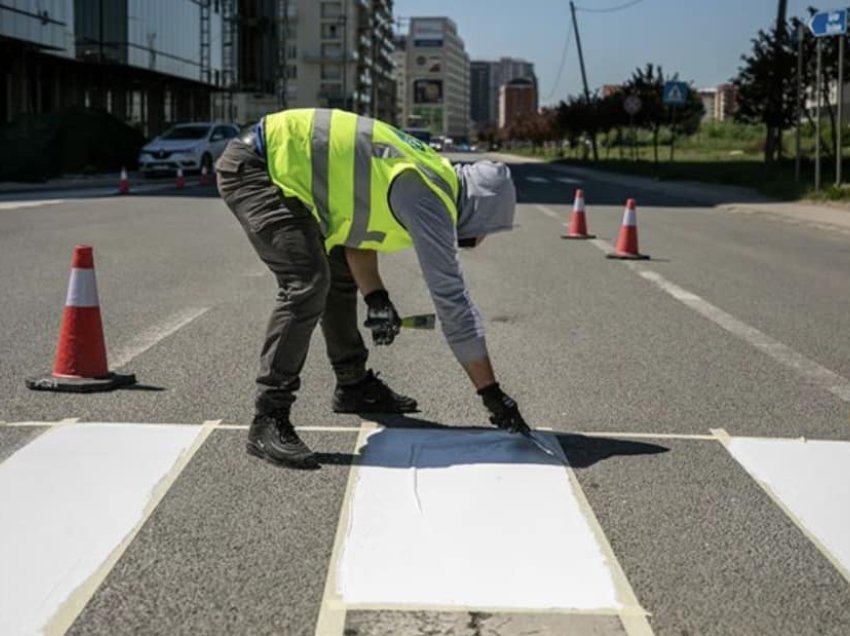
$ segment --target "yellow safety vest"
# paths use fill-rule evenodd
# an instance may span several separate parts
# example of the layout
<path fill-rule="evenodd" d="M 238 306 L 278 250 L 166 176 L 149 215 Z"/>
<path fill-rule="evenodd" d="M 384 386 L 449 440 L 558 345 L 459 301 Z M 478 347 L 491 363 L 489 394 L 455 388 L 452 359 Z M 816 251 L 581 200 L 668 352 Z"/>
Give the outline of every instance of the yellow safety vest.
<path fill-rule="evenodd" d="M 442 201 L 455 224 L 457 220 L 458 179 L 450 163 L 426 144 L 383 122 L 339 110 L 321 109 L 291 109 L 268 115 L 263 120 L 264 141 L 271 180 L 288 196 L 296 197 L 310 209 L 320 225 L 328 252 L 337 245 L 388 252 L 403 250 L 412 245 L 412 239 L 403 226 L 394 218 L 389 205 L 389 192 L 392 181 L 404 171 L 415 170 Z"/>

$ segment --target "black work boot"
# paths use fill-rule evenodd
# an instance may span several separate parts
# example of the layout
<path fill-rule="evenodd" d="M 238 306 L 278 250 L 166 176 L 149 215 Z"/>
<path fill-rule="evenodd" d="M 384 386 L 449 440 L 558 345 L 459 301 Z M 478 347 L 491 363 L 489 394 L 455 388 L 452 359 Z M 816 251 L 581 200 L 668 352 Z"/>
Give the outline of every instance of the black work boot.
<path fill-rule="evenodd" d="M 333 410 L 338 413 L 405 413 L 417 411 L 417 400 L 393 392 L 376 374 L 369 370 L 364 378 L 356 384 L 336 387 L 333 398 Z"/>
<path fill-rule="evenodd" d="M 256 415 L 253 420 L 249 429 L 247 445 L 247 452 L 268 461 L 273 464 L 305 469 L 315 469 L 320 467 L 316 457 L 303 441 L 299 438 L 289 418 L 289 412 L 285 410 L 279 410 L 269 413 Z"/>

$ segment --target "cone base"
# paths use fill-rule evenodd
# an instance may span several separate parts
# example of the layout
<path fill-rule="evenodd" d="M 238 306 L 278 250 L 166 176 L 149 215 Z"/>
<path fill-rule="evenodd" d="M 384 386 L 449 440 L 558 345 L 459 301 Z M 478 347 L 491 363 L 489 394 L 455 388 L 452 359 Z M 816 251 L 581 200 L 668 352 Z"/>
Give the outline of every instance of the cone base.
<path fill-rule="evenodd" d="M 118 374 L 110 372 L 107 376 L 100 378 L 67 378 L 59 377 L 49 374 L 39 377 L 27 378 L 25 382 L 27 387 L 32 390 L 79 393 L 88 393 L 114 390 L 114 389 L 135 384 L 136 380 L 135 374 Z"/>
<path fill-rule="evenodd" d="M 568 240 L 581 240 L 592 239 L 596 238 L 596 235 L 586 234 L 563 234 L 560 238 Z"/>
<path fill-rule="evenodd" d="M 627 260 L 650 260 L 650 255 L 636 253 L 635 254 L 619 252 L 614 252 L 606 254 L 606 258 L 610 259 Z"/>

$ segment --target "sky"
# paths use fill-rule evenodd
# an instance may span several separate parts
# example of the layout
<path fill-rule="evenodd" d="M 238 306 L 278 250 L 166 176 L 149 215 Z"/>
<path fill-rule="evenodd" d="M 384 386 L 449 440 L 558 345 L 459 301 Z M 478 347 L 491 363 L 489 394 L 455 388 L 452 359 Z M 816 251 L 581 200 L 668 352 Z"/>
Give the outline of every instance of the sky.
<path fill-rule="evenodd" d="M 714 86 L 735 77 L 742 53 L 750 51 L 750 41 L 760 29 L 770 27 L 776 19 L 777 0 L 638 0 L 637 4 L 614 12 L 593 12 L 579 9 L 605 10 L 626 4 L 629 0 L 575 0 L 579 30 L 591 91 L 605 84 L 618 84 L 628 78 L 636 67 L 651 62 L 660 64 L 666 75 L 678 72 L 682 80 L 691 81 L 699 88 Z M 568 0 L 395 0 L 395 17 L 447 16 L 453 19 L 472 59 L 496 59 L 502 56 L 523 58 L 534 63 L 539 80 L 541 105 L 556 103 L 567 96 L 581 93 L 581 78 L 575 38 L 567 32 L 572 30 Z M 838 0 L 822 6 L 815 0 L 788 0 L 788 17 L 808 15 L 806 8 L 812 6 L 828 9 L 846 4 Z M 569 45 L 559 77 L 565 44 Z"/>

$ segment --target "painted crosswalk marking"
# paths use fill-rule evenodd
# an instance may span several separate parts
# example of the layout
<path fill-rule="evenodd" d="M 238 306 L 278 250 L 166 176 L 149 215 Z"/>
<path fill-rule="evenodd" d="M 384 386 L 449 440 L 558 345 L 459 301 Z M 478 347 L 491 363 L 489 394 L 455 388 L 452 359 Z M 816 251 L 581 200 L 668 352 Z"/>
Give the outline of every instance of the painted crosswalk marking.
<path fill-rule="evenodd" d="M 499 432 L 419 431 L 385 429 L 374 432 L 366 440 L 353 490 L 347 536 L 338 568 L 337 592 L 345 604 L 390 604 L 504 608 L 619 610 L 622 606 L 609 565 L 580 507 L 572 484 L 560 461 L 547 457 L 526 440 Z"/>
<path fill-rule="evenodd" d="M 201 426 L 110 424 L 75 424 L 53 427 L 0 464 L 0 508 L 3 517 L 0 533 L 0 634 L 36 634 L 57 619 L 56 614 L 101 566 L 141 520 L 154 499 L 157 486 L 187 452 L 203 430 Z"/>
<path fill-rule="evenodd" d="M 543 177 L 535 176 L 527 176 L 526 179 L 527 181 L 535 183 L 549 183 L 549 180 Z"/>
<path fill-rule="evenodd" d="M 558 177 L 556 180 L 562 183 L 571 184 L 578 184 L 582 183 L 580 180 L 568 177 Z"/>
<path fill-rule="evenodd" d="M 785 510 L 826 555 L 850 583 L 850 442 L 834 441 L 810 441 L 798 439 L 781 440 L 740 438 L 731 438 L 726 445 L 730 453 Z"/>

